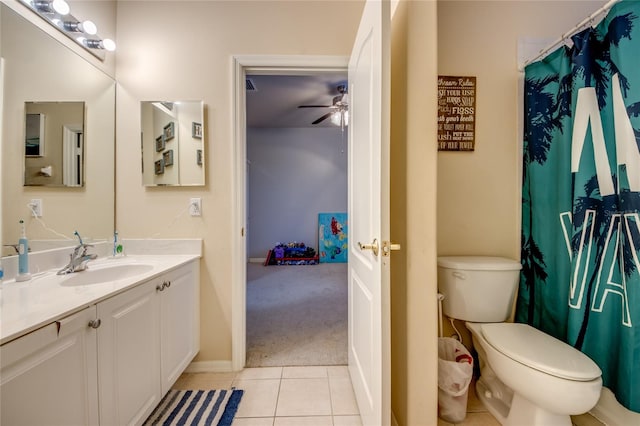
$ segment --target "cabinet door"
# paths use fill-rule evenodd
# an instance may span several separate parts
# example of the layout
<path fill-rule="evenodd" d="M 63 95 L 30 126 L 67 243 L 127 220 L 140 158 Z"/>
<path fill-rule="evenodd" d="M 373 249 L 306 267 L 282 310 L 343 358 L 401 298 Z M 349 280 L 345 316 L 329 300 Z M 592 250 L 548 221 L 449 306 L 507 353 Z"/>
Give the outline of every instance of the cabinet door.
<path fill-rule="evenodd" d="M 98 425 L 97 365 L 96 360 L 96 330 L 88 325 L 96 316 L 96 307 L 92 306 L 70 316 L 48 325 L 0 347 L 0 424 L 8 425 Z"/>
<path fill-rule="evenodd" d="M 163 395 L 168 391 L 195 356 L 199 350 L 199 266 L 195 261 L 169 273 L 160 282 L 165 284 L 161 296 L 161 359 L 162 391 Z"/>
<path fill-rule="evenodd" d="M 100 424 L 105 425 L 125 425 L 142 423 L 160 401 L 159 354 L 159 297 L 156 293 L 156 281 L 150 281 L 97 304 L 98 316 L 102 322 L 98 335 L 98 375 L 100 406 Z"/>

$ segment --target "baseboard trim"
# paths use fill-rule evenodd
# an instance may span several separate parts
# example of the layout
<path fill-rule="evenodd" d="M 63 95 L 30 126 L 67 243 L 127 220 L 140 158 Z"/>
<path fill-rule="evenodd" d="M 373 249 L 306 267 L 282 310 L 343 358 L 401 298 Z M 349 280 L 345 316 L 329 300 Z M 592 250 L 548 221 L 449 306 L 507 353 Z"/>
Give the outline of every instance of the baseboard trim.
<path fill-rule="evenodd" d="M 232 361 L 199 361 L 190 363 L 185 370 L 186 373 L 216 373 L 233 372 L 232 365 Z"/>
<path fill-rule="evenodd" d="M 248 259 L 249 263 L 259 263 L 264 264 L 265 260 L 265 258 L 250 258 Z"/>

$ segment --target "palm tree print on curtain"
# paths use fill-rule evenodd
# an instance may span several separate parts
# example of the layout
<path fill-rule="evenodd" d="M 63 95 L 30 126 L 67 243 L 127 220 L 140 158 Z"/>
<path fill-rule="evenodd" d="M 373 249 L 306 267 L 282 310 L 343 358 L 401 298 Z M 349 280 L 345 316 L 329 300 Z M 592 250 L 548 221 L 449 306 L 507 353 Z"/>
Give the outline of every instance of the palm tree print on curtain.
<path fill-rule="evenodd" d="M 640 1 L 622 1 L 614 6 L 601 22 L 574 35 L 571 47 L 563 46 L 543 59 L 528 66 L 525 71 L 525 118 L 523 164 L 522 235 L 522 268 L 516 315 L 516 321 L 528 323 L 572 345 L 592 358 L 601 367 L 604 385 L 613 391 L 618 401 L 632 411 L 640 412 L 640 231 Z"/>

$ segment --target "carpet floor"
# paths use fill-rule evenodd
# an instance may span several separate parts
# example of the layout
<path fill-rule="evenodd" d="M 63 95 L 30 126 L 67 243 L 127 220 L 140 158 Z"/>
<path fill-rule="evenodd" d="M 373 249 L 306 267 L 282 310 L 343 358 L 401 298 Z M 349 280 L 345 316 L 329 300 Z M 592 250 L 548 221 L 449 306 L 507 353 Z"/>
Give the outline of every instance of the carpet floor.
<path fill-rule="evenodd" d="M 247 268 L 247 309 L 246 316 L 247 332 L 247 367 L 334 365 L 346 365 L 348 361 L 347 356 L 347 324 L 348 318 L 347 263 L 324 263 L 316 265 L 286 266 L 264 266 L 260 264 L 248 263 Z"/>

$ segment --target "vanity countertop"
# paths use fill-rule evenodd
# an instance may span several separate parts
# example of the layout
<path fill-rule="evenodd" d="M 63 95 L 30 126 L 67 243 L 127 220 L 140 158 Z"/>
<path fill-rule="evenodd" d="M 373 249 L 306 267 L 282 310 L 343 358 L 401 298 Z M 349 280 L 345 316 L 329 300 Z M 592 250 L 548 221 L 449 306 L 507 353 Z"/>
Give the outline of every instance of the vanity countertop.
<path fill-rule="evenodd" d="M 0 287 L 0 345 L 5 343 L 117 294 L 121 292 L 199 258 L 195 253 L 185 255 L 136 255 L 117 258 L 100 258 L 89 263 L 87 271 L 78 272 L 61 276 L 56 274 L 57 270 L 34 274 L 31 280 L 25 282 L 5 281 Z M 110 279 L 103 282 L 87 284 L 83 283 L 89 275 L 98 271 L 108 271 L 112 267 Z M 120 278 L 123 274 L 114 272 L 127 272 L 126 278 Z"/>

